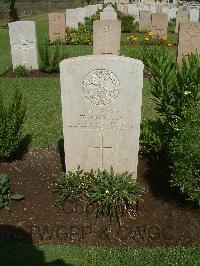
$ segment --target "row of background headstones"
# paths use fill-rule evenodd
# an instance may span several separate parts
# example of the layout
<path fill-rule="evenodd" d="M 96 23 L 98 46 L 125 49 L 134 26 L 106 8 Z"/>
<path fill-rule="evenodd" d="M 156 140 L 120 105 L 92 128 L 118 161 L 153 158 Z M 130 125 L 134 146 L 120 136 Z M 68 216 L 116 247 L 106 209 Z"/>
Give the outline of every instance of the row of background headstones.
<path fill-rule="evenodd" d="M 158 9 L 162 9 L 162 12 L 167 14 L 169 20 L 176 18 L 176 14 L 178 10 L 178 8 L 172 4 L 163 4 L 159 3 L 155 4 L 137 3 L 133 4 L 117 4 L 118 10 L 124 14 L 127 15 L 133 15 L 136 19 L 138 22 L 139 18 L 139 14 L 140 10 L 150 11 L 154 13 L 158 12 Z M 78 23 L 83 23 L 85 17 L 89 17 L 93 15 L 97 12 L 98 8 L 101 9 L 102 5 L 100 4 L 98 5 L 89 5 L 83 8 L 69 9 L 66 10 L 66 26 L 72 28 L 77 29 L 78 27 Z M 184 5 L 186 6 L 182 6 L 182 9 L 187 9 L 190 21 L 199 21 L 200 15 L 200 8 L 199 6 L 193 7 L 195 6 L 188 6 Z"/>
<path fill-rule="evenodd" d="M 133 173 L 135 179 L 137 176 L 137 171 L 140 129 L 143 79 L 143 65 L 141 61 L 126 57 L 113 55 L 103 55 L 101 50 L 100 55 L 94 56 L 87 56 L 63 60 L 60 65 L 61 93 L 65 156 L 67 170 L 75 171 L 78 165 L 85 170 L 95 169 L 100 168 L 110 170 L 111 165 L 115 171 L 121 173 L 127 171 Z M 35 23 L 30 21 L 23 21 L 9 24 L 9 29 L 12 52 L 12 57 L 16 57 L 19 65 L 27 64 L 27 57 L 33 68 L 38 68 Z M 110 44 L 120 42 L 121 32 L 121 22 L 117 20 L 100 20 L 94 22 L 94 39 L 97 38 L 98 46 L 103 39 L 103 45 L 105 45 L 105 33 L 112 39 L 106 38 Z M 200 23 L 196 22 L 180 22 L 180 32 L 184 33 L 185 28 L 188 35 L 195 30 L 194 24 L 198 25 L 199 32 L 200 32 Z M 190 38 L 186 39 L 182 33 L 184 45 L 191 42 Z M 200 36 L 196 31 L 196 37 Z M 104 34 L 100 36 L 99 33 Z"/>
<path fill-rule="evenodd" d="M 74 29 L 78 29 L 79 23 L 84 24 L 85 17 L 90 17 L 96 13 L 98 9 L 102 9 L 102 5 L 90 5 L 83 8 L 69 9 L 66 10 L 66 18 L 64 14 L 65 13 L 53 13 L 49 15 L 50 27 L 50 39 L 53 43 L 58 36 L 59 33 L 61 41 L 65 39 L 65 27 Z M 163 12 L 161 13 L 167 14 L 169 20 L 177 17 L 177 23 L 175 32 L 178 33 L 178 26 L 180 21 L 188 21 L 188 14 L 190 14 L 189 19 L 191 21 L 199 21 L 199 9 L 190 9 L 190 13 L 186 10 L 179 10 L 174 7 L 169 9 L 160 4 L 151 9 L 150 6 L 139 6 L 136 10 L 136 6 L 132 4 L 127 5 L 122 5 L 124 11 L 124 7 L 128 6 L 128 12 L 124 12 L 133 15 L 136 19 L 141 21 L 139 14 L 143 14 L 142 18 L 146 19 L 145 28 L 146 26 L 149 30 L 151 27 L 149 20 L 150 16 L 151 17 L 149 12 L 154 13 Z M 100 19 L 103 20 L 108 19 L 113 20 L 117 19 L 117 15 L 112 6 L 107 6 L 104 10 L 108 11 L 101 13 Z M 144 27 L 141 27 L 141 31 L 143 31 Z M 142 11 L 148 11 L 146 12 L 140 12 Z M 192 16 L 193 13 L 196 16 Z M 166 29 L 164 32 L 166 33 Z M 168 11 L 171 10 L 171 12 Z M 134 6 L 134 11 L 133 9 Z M 66 24 L 65 20 L 66 19 Z"/>
<path fill-rule="evenodd" d="M 35 24 L 32 22 L 17 22 L 9 25 L 10 40 L 12 57 L 13 67 L 20 65 L 24 65 L 30 68 L 34 69 L 38 69 L 37 48 L 36 41 Z M 121 23 L 112 21 L 108 22 L 100 23 L 97 20 L 94 25 L 94 41 L 93 50 L 94 54 L 101 54 L 106 53 L 115 54 L 119 54 L 120 49 L 121 31 Z M 65 13 L 56 13 L 54 14 L 50 14 L 50 20 L 53 15 L 54 28 L 53 33 L 54 33 L 54 37 L 59 38 L 60 30 L 62 27 L 63 31 L 63 36 L 65 36 Z M 198 36 L 199 24 L 198 22 L 196 25 L 196 29 L 190 31 L 193 32 L 197 32 L 191 36 L 191 33 L 186 31 L 185 34 L 193 37 L 189 38 L 191 44 L 187 43 L 187 48 L 183 49 L 188 52 L 190 51 L 195 52 L 195 48 L 199 52 L 199 39 L 200 33 Z M 167 30 L 167 23 L 166 14 L 158 13 L 159 14 L 154 14 L 155 18 L 155 24 L 150 29 L 156 31 L 156 28 L 160 29 L 162 25 L 162 16 L 165 16 L 163 29 Z M 180 21 L 182 22 L 187 20 L 182 18 L 185 16 L 180 16 L 179 22 Z M 187 15 L 187 11 L 180 11 L 183 13 Z M 182 58 L 182 54 L 181 54 L 178 61 Z M 51 21 L 49 24 L 51 29 Z M 182 46 L 186 47 L 183 43 Z M 107 7 L 105 10 L 110 8 Z M 184 32 L 184 29 L 181 30 Z M 177 20 L 178 22 L 178 15 Z M 180 46 L 180 40 L 179 43 Z"/>
<path fill-rule="evenodd" d="M 116 56 L 104 56 L 87 56 L 80 58 L 75 58 L 62 61 L 60 66 L 61 72 L 61 86 L 62 112 L 64 132 L 65 154 L 65 158 L 67 169 L 72 171 L 76 170 L 78 164 L 85 170 L 95 169 L 100 168 L 109 170 L 112 165 L 114 171 L 121 173 L 125 171 L 131 172 L 137 179 L 137 171 L 140 129 L 142 98 L 143 76 L 143 65 L 141 61 L 133 59 Z M 99 25 L 103 25 L 103 29 L 107 29 L 110 22 L 107 20 L 94 21 L 94 28 Z M 119 24 L 119 21 L 113 19 L 112 23 Z"/>

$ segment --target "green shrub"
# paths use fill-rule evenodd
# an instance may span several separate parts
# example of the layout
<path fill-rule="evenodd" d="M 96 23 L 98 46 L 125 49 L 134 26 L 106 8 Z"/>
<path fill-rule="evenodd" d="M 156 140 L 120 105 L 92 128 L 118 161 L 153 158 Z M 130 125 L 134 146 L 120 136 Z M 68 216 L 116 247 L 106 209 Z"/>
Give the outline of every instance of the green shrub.
<path fill-rule="evenodd" d="M 93 22 L 96 20 L 100 20 L 100 12 L 103 10 L 98 9 L 95 15 L 94 15 L 90 17 L 85 17 L 85 21 L 84 26 L 87 32 L 93 32 Z"/>
<path fill-rule="evenodd" d="M 183 194 L 190 200 L 200 205 L 200 107 L 193 109 L 191 113 L 185 121 L 180 123 L 179 128 L 178 134 L 173 138 L 170 144 L 170 157 L 172 164 L 171 168 L 172 172 L 172 178 L 171 182 L 172 186 L 178 187 Z"/>
<path fill-rule="evenodd" d="M 68 57 L 68 55 L 67 53 L 63 51 L 62 46 L 59 42 L 54 43 L 56 44 L 51 45 L 47 39 L 46 39 L 42 41 L 39 46 L 40 62 L 40 67 L 41 71 L 47 72 L 50 73 L 55 72 L 59 72 L 59 63 L 64 59 Z"/>
<path fill-rule="evenodd" d="M 109 172 L 105 170 L 92 170 L 89 172 L 85 172 L 82 170 L 78 169 L 75 173 L 71 172 L 67 172 L 66 174 L 60 176 L 55 186 L 56 191 L 60 193 L 61 195 L 57 201 L 55 202 L 54 206 L 58 206 L 62 204 L 65 199 L 69 199 L 81 202 L 85 204 L 85 206 L 96 204 L 96 216 L 102 215 L 106 215 L 111 218 L 116 217 L 120 225 L 122 224 L 121 219 L 121 215 L 122 211 L 127 209 L 131 205 L 136 204 L 140 197 L 143 190 L 139 185 L 134 182 L 132 174 L 127 173 L 119 174 L 114 173 L 113 168 Z"/>
<path fill-rule="evenodd" d="M 2 95 L 0 95 L 0 159 L 5 159 L 11 157 L 18 149 L 21 143 L 22 139 L 22 128 L 24 121 L 25 113 L 26 109 L 23 100 L 21 93 L 17 90 L 16 90 L 14 94 L 10 103 L 11 104 L 8 104 L 4 103 Z"/>
<path fill-rule="evenodd" d="M 135 31 L 136 29 L 137 24 L 134 17 L 130 15 L 122 15 L 120 16 L 122 32 L 129 33 Z"/>
<path fill-rule="evenodd" d="M 161 151 L 162 153 L 162 143 L 159 135 L 159 131 L 162 131 L 162 123 L 158 123 L 158 119 L 157 121 L 146 120 L 143 120 L 141 124 L 140 135 L 140 155 L 145 156 L 159 154 Z"/>
<path fill-rule="evenodd" d="M 75 201 L 79 201 L 85 203 L 88 201 L 88 193 L 90 193 L 91 186 L 92 187 L 95 183 L 95 179 L 94 181 L 95 176 L 93 171 L 89 172 L 85 172 L 79 168 L 77 168 L 79 169 L 75 172 L 68 171 L 66 174 L 64 173 L 59 176 L 58 180 L 55 184 L 55 190 L 61 193 L 61 197 L 56 201 L 54 205 L 58 206 L 63 203 L 65 199 L 69 199 Z"/>
<path fill-rule="evenodd" d="M 69 30 L 66 34 L 66 42 L 67 44 L 76 45 L 91 45 L 93 42 L 93 37 L 91 32 L 89 32 L 86 26 L 81 25 L 78 30 Z"/>
<path fill-rule="evenodd" d="M 135 31 L 137 26 L 137 22 L 135 21 L 135 17 L 130 15 L 125 15 L 118 10 L 116 4 L 112 4 L 113 7 L 117 14 L 118 19 L 121 21 L 121 28 L 122 32 L 126 32 L 129 33 Z M 92 17 L 87 17 L 85 18 L 85 22 L 84 26 L 85 26 L 88 32 L 92 32 L 93 30 L 93 22 L 96 20 L 100 20 L 100 12 L 104 11 L 99 9 L 98 9 L 95 15 L 91 16 Z M 108 5 L 104 5 L 105 8 Z"/>
<path fill-rule="evenodd" d="M 172 64 L 172 57 L 170 57 L 168 52 L 167 49 L 161 46 L 160 48 L 159 46 L 153 47 L 152 47 L 145 46 L 141 47 L 139 49 L 134 47 L 132 50 L 131 55 L 131 57 L 137 59 L 141 60 L 144 64 L 145 68 L 150 72 L 153 70 L 154 72 L 154 68 L 157 69 L 157 66 L 160 65 L 162 66 L 164 62 L 164 65 L 167 60 L 167 64 Z"/>
<path fill-rule="evenodd" d="M 24 66 L 17 66 L 13 71 L 16 77 L 18 78 L 22 77 L 26 77 L 30 76 L 30 70 L 28 69 Z"/>
<path fill-rule="evenodd" d="M 3 174 L 0 174 L 0 209 L 3 208 L 8 211 L 10 210 L 10 205 L 12 200 L 21 200 L 25 197 L 24 196 L 16 193 L 11 193 L 10 190 L 9 181 L 7 175 Z"/>
<path fill-rule="evenodd" d="M 172 63 L 171 59 L 163 57 L 155 61 L 156 63 L 150 64 L 152 78 L 151 81 L 151 92 L 155 104 L 155 108 L 160 118 L 154 123 L 158 126 L 149 128 L 151 130 L 156 134 L 160 141 L 156 143 L 161 143 L 162 148 L 167 154 L 169 147 L 169 145 L 172 139 L 177 133 L 179 129 L 179 123 L 182 121 L 186 121 L 188 112 L 190 110 L 198 105 L 200 101 L 200 56 L 192 55 L 187 59 L 184 58 L 181 66 Z M 146 137 L 141 140 L 147 146 L 152 143 L 150 139 L 148 144 L 148 141 L 149 132 Z M 156 150 L 158 147 L 151 147 L 152 150 Z M 157 130 L 157 128 L 161 128 L 161 130 Z"/>
<path fill-rule="evenodd" d="M 116 174 L 111 168 L 110 172 L 103 170 L 98 170 L 97 173 L 96 185 L 91 188 L 89 199 L 89 204 L 97 203 L 98 205 L 96 209 L 96 216 L 105 215 L 109 216 L 111 218 L 116 217 L 120 225 L 122 225 L 121 216 L 122 210 L 126 210 L 131 205 L 135 205 L 139 199 L 141 195 L 140 195 L 143 190 L 139 185 L 134 182 L 132 174 L 126 172 L 122 174 Z"/>

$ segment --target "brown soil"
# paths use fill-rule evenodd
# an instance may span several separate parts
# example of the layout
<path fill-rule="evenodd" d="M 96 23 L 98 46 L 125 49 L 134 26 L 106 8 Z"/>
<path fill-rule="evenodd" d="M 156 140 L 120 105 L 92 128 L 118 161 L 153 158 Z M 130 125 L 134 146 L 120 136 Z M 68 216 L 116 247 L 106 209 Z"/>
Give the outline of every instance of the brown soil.
<path fill-rule="evenodd" d="M 129 210 L 129 214 L 124 212 L 123 217 L 123 227 L 119 228 L 117 223 L 114 219 L 109 227 L 109 218 L 105 217 L 96 218 L 93 213 L 94 207 L 85 212 L 81 204 L 70 202 L 66 202 L 63 208 L 53 208 L 51 207 L 57 195 L 52 189 L 53 185 L 62 169 L 62 165 L 59 152 L 54 150 L 42 149 L 36 149 L 30 151 L 20 160 L 9 162 L 0 163 L 0 173 L 7 173 L 10 179 L 11 190 L 22 194 L 26 197 L 24 201 L 11 203 L 11 212 L 0 209 L 0 240 L 11 240 L 30 241 L 36 243 L 40 242 L 51 243 L 68 243 L 92 245 L 112 245 L 141 246 L 145 247 L 152 246 L 169 246 L 177 244 L 182 244 L 186 245 L 198 243 L 200 238 L 200 213 L 199 209 L 189 204 L 176 193 L 169 189 L 168 185 L 164 178 L 166 175 L 164 164 L 153 163 L 146 159 L 139 159 L 138 176 L 138 181 L 147 189 L 143 196 L 143 201 L 139 202 L 138 207 Z"/>
<path fill-rule="evenodd" d="M 43 78 L 48 77 L 59 77 L 60 75 L 60 73 L 48 73 L 37 70 L 32 70 L 34 71 L 31 71 L 29 76 L 28 77 L 28 78 L 30 77 L 34 77 L 39 78 L 39 77 Z M 9 78 L 16 78 L 15 73 L 14 75 L 13 71 L 9 71 L 5 72 L 3 75 L 2 73 L 2 77 Z M 27 77 L 23 77 L 26 78 L 27 78 Z"/>

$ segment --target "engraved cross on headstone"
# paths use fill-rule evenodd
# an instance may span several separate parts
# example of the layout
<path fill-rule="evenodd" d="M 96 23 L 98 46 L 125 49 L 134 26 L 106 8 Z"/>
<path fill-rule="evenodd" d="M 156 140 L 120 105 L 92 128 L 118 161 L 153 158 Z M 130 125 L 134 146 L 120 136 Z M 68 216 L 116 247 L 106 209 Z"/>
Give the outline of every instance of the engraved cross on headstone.
<path fill-rule="evenodd" d="M 101 154 L 101 169 L 104 169 L 104 152 L 107 150 L 113 150 L 113 147 L 110 145 L 104 145 L 104 138 L 103 134 L 99 134 L 100 140 L 100 145 L 96 146 L 90 146 L 90 150 L 94 150 L 98 149 Z"/>

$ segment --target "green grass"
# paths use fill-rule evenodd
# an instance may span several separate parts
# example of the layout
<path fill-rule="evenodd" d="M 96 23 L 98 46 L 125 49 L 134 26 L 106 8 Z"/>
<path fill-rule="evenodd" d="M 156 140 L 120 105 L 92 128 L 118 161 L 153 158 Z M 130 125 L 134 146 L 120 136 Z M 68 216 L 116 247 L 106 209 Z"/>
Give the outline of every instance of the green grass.
<path fill-rule="evenodd" d="M 27 104 L 27 114 L 24 129 L 24 134 L 30 134 L 32 137 L 31 147 L 56 147 L 59 140 L 62 136 L 62 123 L 61 112 L 60 89 L 59 78 L 26 78 L 12 79 L 0 78 L 0 91 L 6 99 L 9 99 L 15 88 L 19 88 L 26 100 Z M 10 46 L 9 43 L 8 29 L 5 21 L 0 23 L 0 37 L 1 41 L 0 46 L 0 52 L 1 56 L 0 65 L 0 72 L 5 71 L 11 64 Z M 38 41 L 48 36 L 48 17 L 47 13 L 39 13 L 41 14 L 36 14 L 23 18 L 25 20 L 33 20 L 36 21 Z M 152 101 L 150 99 L 149 84 L 148 80 L 144 80 L 142 116 L 144 118 L 152 118 L 156 115 L 154 110 Z M 62 48 L 67 51 L 70 57 L 92 54 L 92 46 L 86 45 L 66 45 Z M 132 47 L 124 44 L 121 48 L 121 54 L 128 56 L 131 54 Z M 121 38 L 126 38 L 129 34 L 123 34 Z M 137 34 L 141 36 L 141 32 Z"/>
<path fill-rule="evenodd" d="M 59 141 L 62 137 L 62 124 L 61 111 L 60 88 L 59 79 L 55 78 L 42 78 L 38 79 L 36 78 L 12 79 L 0 78 L 0 91 L 4 96 L 5 100 L 9 100 L 11 95 L 14 91 L 15 88 L 18 88 L 22 93 L 25 98 L 27 105 L 27 113 L 24 128 L 24 134 L 29 134 L 32 136 L 31 147 L 56 147 Z M 145 79 L 143 93 L 143 97 L 142 116 L 146 118 L 154 117 L 155 113 L 154 114 L 153 103 L 149 100 L 150 96 L 149 88 L 149 83 Z"/>
<path fill-rule="evenodd" d="M 62 245 L 64 246 L 41 245 L 24 245 L 4 244 L 0 244 L 0 266 L 43 266 L 47 265 L 62 266 L 87 266 L 91 265 L 106 266 L 142 266 L 146 265 L 151 266 L 160 266 L 183 265 L 181 266 L 199 265 L 200 257 L 200 247 L 193 247 L 187 248 L 183 247 L 165 248 L 153 248 L 151 249 L 114 247 L 84 247 L 70 246 Z"/>
<path fill-rule="evenodd" d="M 17 245 L 0 243 L 0 266 L 14 266 L 49 265 L 62 266 L 66 265 L 70 266 L 87 265 L 131 265 L 148 265 L 152 266 L 161 265 L 199 265 L 200 257 L 200 247 L 183 248 L 177 247 L 166 249 L 162 248 L 148 249 L 143 249 L 97 247 L 56 246 L 48 245 Z M 0 78 L 0 91 L 8 101 L 15 88 L 19 88 L 26 100 L 27 104 L 27 114 L 23 133 L 32 135 L 31 147 L 56 147 L 60 138 L 62 138 L 62 122 L 61 113 L 60 86 L 58 78 L 34 78 L 12 79 Z M 0 73 L 4 71 L 11 66 L 11 58 L 8 31 L 5 21 L 0 23 Z M 149 81 L 144 79 L 142 118 L 154 118 L 156 114 L 154 110 L 152 101 L 150 100 Z M 48 25 L 47 14 L 41 13 L 22 18 L 26 20 L 35 20 L 37 27 L 37 32 L 39 40 L 48 36 Z M 80 45 L 74 46 L 70 45 L 63 48 L 67 50 L 69 57 L 83 55 L 92 54 L 92 46 L 84 46 Z M 133 48 L 124 44 L 121 49 L 121 54 L 129 56 Z M 176 42 L 177 35 L 171 33 L 168 38 L 172 42 Z M 168 27 L 172 33 L 174 29 L 174 25 Z M 177 49 L 171 49 L 171 53 L 175 55 Z M 123 34 L 122 39 L 126 38 L 131 34 Z M 136 35 L 141 36 L 138 32 Z"/>
<path fill-rule="evenodd" d="M 0 56 L 1 54 L 0 63 L 0 73 L 4 72 L 7 68 L 11 66 L 11 58 L 8 29 L 6 21 L 2 21 L 1 23 L 0 21 Z M 48 37 L 48 14 L 46 13 L 38 13 L 40 14 L 35 14 L 21 18 L 21 20 L 31 20 L 35 21 L 36 25 L 38 42 L 39 44 L 41 40 L 47 37 Z M 62 48 L 67 51 L 70 57 L 92 54 L 92 46 L 88 45 L 70 45 L 66 46 L 66 45 Z M 173 33 L 175 25 L 173 23 L 169 28 L 170 33 L 169 34 L 169 42 L 176 43 L 177 41 L 177 35 Z M 132 48 L 133 47 L 129 46 L 125 45 L 126 46 L 121 46 L 121 54 L 124 55 L 129 56 L 129 53 Z M 122 40 L 125 40 L 128 36 L 133 35 L 130 33 L 123 33 L 122 36 Z M 139 32 L 133 34 L 140 38 L 145 34 L 141 33 L 137 33 Z M 172 49 L 174 54 L 176 53 L 176 49 Z M 60 11 L 63 12 L 65 11 Z"/>

